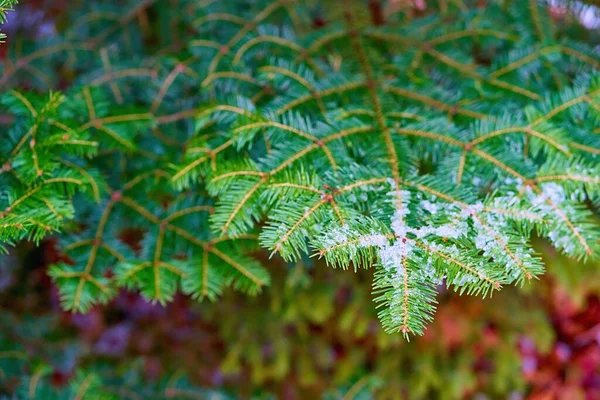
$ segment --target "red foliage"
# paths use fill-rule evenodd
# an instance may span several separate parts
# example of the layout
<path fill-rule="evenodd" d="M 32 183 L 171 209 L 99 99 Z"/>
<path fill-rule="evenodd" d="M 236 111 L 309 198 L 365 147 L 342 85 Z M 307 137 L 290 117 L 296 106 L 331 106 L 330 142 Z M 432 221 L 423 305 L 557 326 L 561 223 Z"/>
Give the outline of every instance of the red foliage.
<path fill-rule="evenodd" d="M 550 304 L 550 317 L 556 333 L 556 341 L 549 353 L 539 353 L 525 337 L 521 341 L 521 351 L 523 358 L 523 374 L 531 385 L 531 393 L 529 398 L 533 400 L 550 399 L 600 399 L 600 300 L 598 296 L 590 295 L 587 299 L 585 307 L 578 311 L 560 289 L 554 288 L 550 295 L 553 300 Z"/>

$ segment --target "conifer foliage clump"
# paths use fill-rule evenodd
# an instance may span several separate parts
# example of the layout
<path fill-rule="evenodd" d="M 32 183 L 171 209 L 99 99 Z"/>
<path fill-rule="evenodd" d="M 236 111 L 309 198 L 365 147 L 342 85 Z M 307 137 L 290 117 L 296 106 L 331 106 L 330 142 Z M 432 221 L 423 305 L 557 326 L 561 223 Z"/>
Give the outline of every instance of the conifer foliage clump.
<path fill-rule="evenodd" d="M 128 2 L 128 8 L 110 1 L 81 2 L 58 33 L 42 40 L 15 37 L 1 68 L 2 110 L 12 121 L 0 142 L 0 242 L 10 246 L 24 239 L 37 241 L 50 234 L 58 236 L 64 260 L 50 269 L 65 308 L 79 312 L 110 300 L 121 286 L 138 290 L 147 298 L 165 304 L 180 290 L 194 297 L 215 300 L 228 287 L 255 295 L 270 283 L 267 267 L 254 257 L 261 248 L 292 263 L 310 255 L 323 258 L 334 268 L 376 268 L 373 292 L 385 330 L 420 335 L 435 312 L 436 285 L 444 284 L 462 293 L 487 296 L 507 285 L 528 283 L 544 272 L 542 262 L 529 243 L 533 234 L 545 237 L 562 253 L 581 261 L 599 256 L 600 230 L 596 219 L 600 190 L 600 60 L 596 37 L 567 12 L 552 17 L 544 2 L 438 0 L 421 9 L 409 2 L 281 0 L 242 1 L 146 0 Z"/>

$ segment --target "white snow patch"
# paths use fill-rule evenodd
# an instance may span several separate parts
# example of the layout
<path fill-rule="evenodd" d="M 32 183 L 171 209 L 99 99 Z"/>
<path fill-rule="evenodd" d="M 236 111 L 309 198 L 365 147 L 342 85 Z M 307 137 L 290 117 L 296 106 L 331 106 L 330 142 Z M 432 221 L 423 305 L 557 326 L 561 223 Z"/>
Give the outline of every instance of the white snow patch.
<path fill-rule="evenodd" d="M 427 200 L 424 200 L 420 202 L 421 207 L 423 208 L 431 214 L 435 214 L 438 212 L 439 208 L 439 206 L 438 205 Z"/>

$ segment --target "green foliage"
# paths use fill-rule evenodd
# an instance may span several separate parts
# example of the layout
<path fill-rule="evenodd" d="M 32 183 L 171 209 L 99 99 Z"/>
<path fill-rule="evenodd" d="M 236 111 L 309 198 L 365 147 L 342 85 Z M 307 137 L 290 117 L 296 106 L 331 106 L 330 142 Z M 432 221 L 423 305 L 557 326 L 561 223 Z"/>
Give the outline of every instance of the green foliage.
<path fill-rule="evenodd" d="M 138 360 L 128 360 L 120 365 L 118 370 L 105 360 L 99 358 L 80 367 L 69 380 L 67 384 L 58 384 L 53 374 L 62 374 L 60 363 L 69 363 L 68 356 L 64 356 L 79 350 L 72 341 L 66 340 L 65 332 L 57 331 L 57 318 L 46 316 L 33 318 L 29 317 L 21 321 L 9 314 L 3 314 L 0 323 L 2 327 L 0 359 L 0 396 L 4 399 L 36 399 L 51 400 L 70 399 L 135 400 L 140 398 L 153 399 L 162 399 L 211 398 L 224 400 L 230 398 L 224 394 L 199 388 L 179 373 L 151 383 L 143 376 L 143 364 Z M 32 350 L 39 343 L 44 343 L 45 348 Z M 54 335 L 58 334 L 63 336 L 58 341 Z M 9 337 L 16 334 L 16 340 Z"/>
<path fill-rule="evenodd" d="M 543 273 L 543 264 L 528 242 L 533 233 L 547 237 L 561 253 L 582 261 L 599 256 L 600 230 L 593 216 L 599 201 L 600 60 L 586 34 L 570 16 L 554 22 L 543 4 L 499 1 L 478 8 L 474 2 L 442 1 L 422 16 L 374 2 L 375 8 L 350 0 L 340 4 L 309 1 L 131 1 L 129 11 L 110 1 L 74 14 L 65 31 L 45 43 L 27 43 L 11 53 L 0 78 L 2 88 L 28 86 L 55 90 L 58 78 L 69 79 L 65 95 L 38 96 L 26 91 L 11 91 L 2 97 L 3 110 L 15 116 L 8 143 L 0 148 L 3 213 L 0 240 L 9 243 L 60 229 L 65 261 L 50 269 L 66 309 L 82 311 L 111 299 L 119 286 L 138 289 L 146 298 L 166 304 L 179 288 L 197 298 L 215 299 L 227 286 L 253 295 L 270 283 L 267 269 L 253 257 L 260 246 L 292 263 L 309 254 L 323 257 L 332 267 L 377 267 L 372 289 L 384 327 L 390 332 L 421 334 L 435 311 L 436 286 L 443 283 L 461 293 L 488 296 L 505 285 L 526 283 Z M 148 28 L 148 16 L 161 15 L 161 22 Z M 75 223 L 63 224 L 76 211 Z"/>
<path fill-rule="evenodd" d="M 59 230 L 65 219 L 73 218 L 74 212 L 70 199 L 76 191 L 89 192 L 99 200 L 100 189 L 94 178 L 96 171 L 87 171 L 76 162 L 97 154 L 98 143 L 90 140 L 88 130 L 75 130 L 74 116 L 77 111 L 60 93 L 52 93 L 48 96 L 38 96 L 32 93 L 22 94 L 16 91 L 12 91 L 2 96 L 2 104 L 12 115 L 16 121 L 6 133 L 0 145 L 3 166 L 0 173 L 0 182 L 3 188 L 0 204 L 2 222 L 0 236 L 2 243 L 26 238 L 37 242 L 47 234 Z"/>

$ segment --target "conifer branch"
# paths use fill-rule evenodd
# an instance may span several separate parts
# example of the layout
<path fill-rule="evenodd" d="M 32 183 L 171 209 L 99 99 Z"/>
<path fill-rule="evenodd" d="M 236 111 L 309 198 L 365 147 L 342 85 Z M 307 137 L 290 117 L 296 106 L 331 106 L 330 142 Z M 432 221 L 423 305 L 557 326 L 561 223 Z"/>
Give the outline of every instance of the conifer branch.
<path fill-rule="evenodd" d="M 112 298 L 120 287 L 138 290 L 148 299 L 166 303 L 180 290 L 194 298 L 215 301 L 228 287 L 253 295 L 270 283 L 266 267 L 250 256 L 263 248 L 291 263 L 310 253 L 334 267 L 375 268 L 373 291 L 384 329 L 406 335 L 422 334 L 435 311 L 436 288 L 443 283 L 461 293 L 485 296 L 509 284 L 524 284 L 543 273 L 543 265 L 528 239 L 534 230 L 565 255 L 586 260 L 600 255 L 600 235 L 595 218 L 600 191 L 597 157 L 600 153 L 597 123 L 600 110 L 600 62 L 593 46 L 577 42 L 580 29 L 562 29 L 559 36 L 547 11 L 537 2 L 501 4 L 491 0 L 481 9 L 459 0 L 428 4 L 427 19 L 411 14 L 376 15 L 360 0 L 344 0 L 341 11 L 326 4 L 313 25 L 313 2 L 298 0 L 258 0 L 249 7 L 233 7 L 228 2 L 204 1 L 183 10 L 179 4 L 164 7 L 164 0 L 127 1 L 123 12 L 110 5 L 81 11 L 48 43 L 27 43 L 23 52 L 9 51 L 0 73 L 0 109 L 9 126 L 0 148 L 0 244 L 7 246 L 56 234 L 67 260 L 50 268 L 64 307 L 81 312 Z M 160 13 L 185 15 L 161 26 L 151 33 L 144 20 Z M 93 377 L 81 378 L 81 396 L 94 386 Z M 57 89 L 59 78 L 66 93 L 36 94 Z M 171 44 L 166 37 L 182 37 Z"/>

